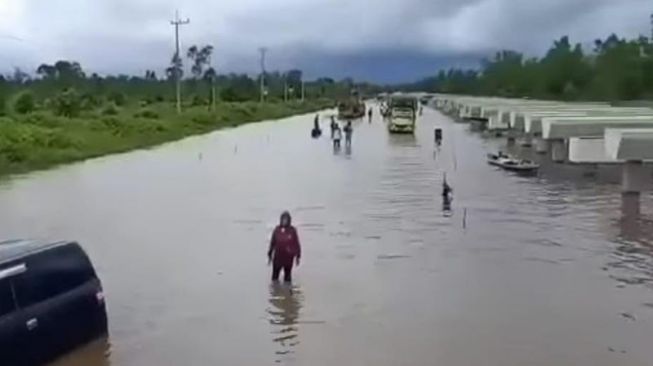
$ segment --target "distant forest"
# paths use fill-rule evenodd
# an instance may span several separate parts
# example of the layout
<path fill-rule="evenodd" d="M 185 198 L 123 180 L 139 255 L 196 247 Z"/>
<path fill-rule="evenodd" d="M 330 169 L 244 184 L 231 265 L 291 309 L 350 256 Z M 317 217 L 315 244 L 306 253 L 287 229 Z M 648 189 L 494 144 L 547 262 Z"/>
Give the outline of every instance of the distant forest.
<path fill-rule="evenodd" d="M 101 75 L 86 72 L 80 63 L 63 59 L 52 64 L 42 64 L 35 70 L 16 69 L 8 75 L 0 75 L 0 115 L 14 112 L 25 113 L 39 108 L 53 110 L 58 114 L 73 114 L 111 103 L 119 106 L 134 103 L 174 102 L 175 98 L 175 82 L 177 75 L 182 79 L 183 103 L 189 105 L 208 105 L 213 98 L 213 89 L 217 101 L 232 102 L 256 101 L 260 99 L 260 75 L 253 77 L 246 74 L 218 74 L 210 63 L 213 47 L 208 46 L 192 46 L 182 55 L 173 55 L 169 67 L 159 76 L 154 70 L 147 70 L 141 75 Z M 265 73 L 266 101 L 300 100 L 303 81 L 306 99 L 326 98 L 331 100 L 349 96 L 353 88 L 370 95 L 380 89 L 368 83 L 357 83 L 351 78 L 340 80 L 327 78 L 305 81 L 301 70 L 294 69 L 284 72 L 274 71 Z M 191 72 L 185 73 L 185 68 Z"/>
<path fill-rule="evenodd" d="M 447 71 L 441 71 L 436 75 L 411 84 L 403 85 L 403 90 L 421 90 L 434 92 L 511 97 L 523 97 L 543 99 L 584 100 L 606 100 L 610 101 L 648 99 L 653 99 L 653 43 L 646 37 L 641 36 L 637 39 L 627 40 L 612 34 L 604 40 L 597 39 L 592 50 L 586 50 L 579 44 L 572 44 L 567 36 L 555 41 L 543 58 L 527 58 L 519 52 L 508 50 L 497 52 L 493 59 L 483 60 L 480 70 L 466 69 L 451 69 Z"/>

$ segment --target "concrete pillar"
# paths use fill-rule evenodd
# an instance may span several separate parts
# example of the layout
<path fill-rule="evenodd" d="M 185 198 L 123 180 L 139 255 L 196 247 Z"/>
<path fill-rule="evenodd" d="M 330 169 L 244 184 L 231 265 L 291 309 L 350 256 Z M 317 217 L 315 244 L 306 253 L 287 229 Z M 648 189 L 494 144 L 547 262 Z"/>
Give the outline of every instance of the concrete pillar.
<path fill-rule="evenodd" d="M 638 218 L 641 212 L 639 194 L 630 192 L 623 192 L 622 195 L 622 218 L 626 219 L 633 218 Z"/>
<path fill-rule="evenodd" d="M 559 163 L 566 161 L 568 156 L 568 149 L 565 140 L 556 139 L 551 141 L 551 145 L 552 161 Z"/>
<path fill-rule="evenodd" d="M 548 150 L 548 142 L 545 140 L 541 138 L 537 138 L 536 141 L 536 152 L 539 154 L 545 154 Z"/>
<path fill-rule="evenodd" d="M 628 161 L 623 164 L 622 171 L 622 193 L 638 194 L 646 189 L 649 182 L 649 175 L 647 174 L 647 170 L 641 161 Z"/>
<path fill-rule="evenodd" d="M 510 145 L 514 145 L 516 141 L 517 134 L 516 132 L 512 130 L 508 130 L 507 133 L 507 143 Z"/>
<path fill-rule="evenodd" d="M 633 241 L 638 241 L 642 239 L 642 231 L 640 203 L 640 193 L 622 193 L 622 216 L 620 222 L 620 234 L 623 239 Z"/>

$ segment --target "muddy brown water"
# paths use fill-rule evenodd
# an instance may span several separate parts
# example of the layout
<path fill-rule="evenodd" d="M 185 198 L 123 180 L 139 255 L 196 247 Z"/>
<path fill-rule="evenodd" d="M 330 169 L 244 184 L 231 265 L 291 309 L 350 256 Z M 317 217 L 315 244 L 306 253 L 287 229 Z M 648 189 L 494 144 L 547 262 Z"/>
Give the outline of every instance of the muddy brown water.
<path fill-rule="evenodd" d="M 643 196 L 639 213 L 632 213 L 632 202 L 621 200 L 615 168 L 599 168 L 589 174 L 581 167 L 560 166 L 545 161 L 539 177 L 519 177 L 486 165 L 485 153 L 503 146 L 502 139 L 485 139 L 434 111 L 426 109 L 415 136 L 389 136 L 380 120 L 355 122 L 353 150 L 334 154 L 327 138 L 310 139 L 311 115 L 216 132 L 147 150 L 93 160 L 11 179 L 0 186 L 0 231 L 5 238 L 34 237 L 77 239 L 87 248 L 104 283 L 108 299 L 111 338 L 93 343 L 53 363 L 57 366 L 204 365 L 446 365 L 450 366 L 651 365 L 653 361 L 653 262 L 651 258 L 653 199 L 650 194 Z M 271 285 L 265 255 L 269 234 L 283 208 L 291 211 L 303 242 L 304 257 L 292 286 Z M 443 214 L 440 187 L 444 172 L 454 189 L 453 213 Z M 438 151 L 433 146 L 433 127 L 444 128 L 444 143 Z"/>

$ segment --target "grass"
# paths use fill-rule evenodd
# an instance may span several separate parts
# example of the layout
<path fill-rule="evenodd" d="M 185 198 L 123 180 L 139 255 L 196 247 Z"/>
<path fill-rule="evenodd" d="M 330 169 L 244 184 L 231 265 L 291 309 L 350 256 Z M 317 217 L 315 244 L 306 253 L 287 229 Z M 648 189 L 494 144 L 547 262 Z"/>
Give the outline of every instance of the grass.
<path fill-rule="evenodd" d="M 37 111 L 22 115 L 18 114 L 0 117 L 0 176 L 36 170 L 85 159 L 147 147 L 218 129 L 264 120 L 277 119 L 299 114 L 313 112 L 333 105 L 327 100 L 301 102 L 260 104 L 256 102 L 228 103 L 220 103 L 215 111 L 207 111 L 207 107 L 193 107 L 185 109 L 181 116 L 176 113 L 173 105 L 163 103 L 142 107 L 120 107 L 111 106 L 83 112 L 79 117 L 71 118 L 55 116 L 51 111 Z"/>

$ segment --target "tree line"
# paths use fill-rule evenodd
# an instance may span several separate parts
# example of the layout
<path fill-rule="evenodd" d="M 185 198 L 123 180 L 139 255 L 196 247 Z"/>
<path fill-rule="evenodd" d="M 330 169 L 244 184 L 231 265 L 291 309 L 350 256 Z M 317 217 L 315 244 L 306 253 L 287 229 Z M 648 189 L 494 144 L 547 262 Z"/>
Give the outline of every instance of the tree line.
<path fill-rule="evenodd" d="M 146 70 L 143 75 L 103 75 L 86 72 L 78 61 L 60 60 L 52 64 L 42 64 L 31 74 L 17 67 L 11 75 L 0 75 L 0 115 L 12 110 L 23 114 L 40 107 L 51 109 L 61 115 L 76 114 L 78 110 L 90 109 L 109 103 L 119 107 L 136 101 L 142 104 L 161 102 L 171 102 L 175 100 L 175 81 L 178 76 L 182 80 L 183 102 L 194 106 L 209 105 L 214 98 L 220 101 L 231 102 L 254 101 L 260 98 L 260 75 L 254 76 L 234 73 L 220 74 L 211 66 L 212 45 L 194 46 L 188 48 L 183 56 L 175 53 L 163 75 L 159 75 L 153 70 Z M 336 80 L 326 77 L 305 81 L 302 70 L 294 69 L 285 72 L 275 71 L 265 73 L 266 101 L 300 100 L 303 91 L 305 99 L 339 99 L 350 95 L 352 89 L 370 90 L 374 88 L 372 84 L 357 83 L 351 78 Z M 188 63 L 189 75 L 184 74 L 184 60 Z"/>
<path fill-rule="evenodd" d="M 408 90 L 424 90 L 434 92 L 511 97 L 525 97 L 543 99 L 582 100 L 606 100 L 610 101 L 648 99 L 653 98 L 653 45 L 646 36 L 635 39 L 625 39 L 613 34 L 605 39 L 596 39 L 592 50 L 586 50 L 579 44 L 572 44 L 566 35 L 555 42 L 542 58 L 527 58 L 521 53 L 510 50 L 504 50 L 496 53 L 493 58 L 483 60 L 481 69 L 451 69 L 447 71 L 442 70 L 436 75 L 402 87 Z"/>

